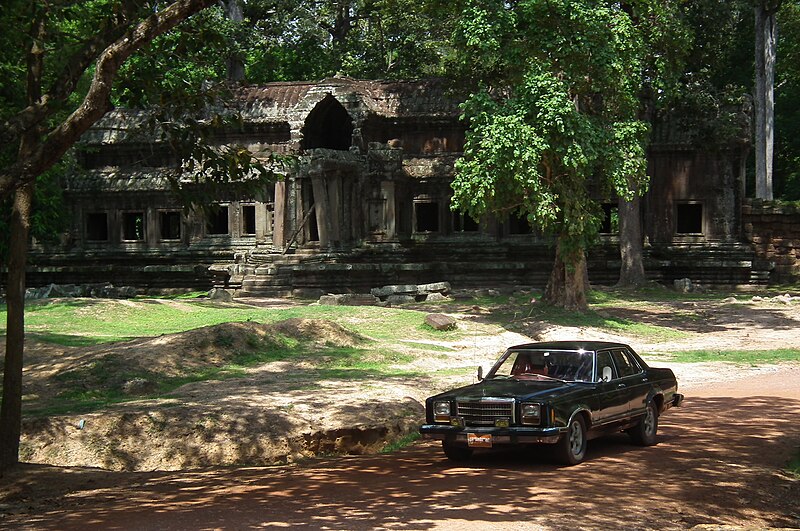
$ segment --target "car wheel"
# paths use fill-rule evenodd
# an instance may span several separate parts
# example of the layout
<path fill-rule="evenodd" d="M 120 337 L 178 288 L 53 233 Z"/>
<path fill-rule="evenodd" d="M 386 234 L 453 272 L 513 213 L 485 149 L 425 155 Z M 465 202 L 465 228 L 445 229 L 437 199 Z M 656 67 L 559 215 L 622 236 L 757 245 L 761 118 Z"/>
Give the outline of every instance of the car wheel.
<path fill-rule="evenodd" d="M 465 446 L 456 445 L 445 440 L 442 443 L 443 450 L 447 458 L 452 461 L 461 462 L 468 460 L 474 451 L 470 448 Z"/>
<path fill-rule="evenodd" d="M 570 422 L 566 431 L 558 442 L 556 450 L 559 461 L 567 465 L 574 465 L 583 461 L 586 453 L 587 445 L 587 438 L 585 422 L 581 414 L 576 414 Z"/>
<path fill-rule="evenodd" d="M 656 438 L 658 426 L 658 411 L 653 401 L 649 401 L 647 405 L 645 414 L 641 418 L 640 422 L 628 431 L 634 443 L 643 446 L 651 446 L 656 444 Z"/>

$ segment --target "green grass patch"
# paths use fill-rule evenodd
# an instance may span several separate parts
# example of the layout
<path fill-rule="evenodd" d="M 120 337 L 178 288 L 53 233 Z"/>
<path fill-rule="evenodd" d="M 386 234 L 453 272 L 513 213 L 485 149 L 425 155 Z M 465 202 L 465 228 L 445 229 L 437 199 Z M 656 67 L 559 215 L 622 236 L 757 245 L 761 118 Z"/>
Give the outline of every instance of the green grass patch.
<path fill-rule="evenodd" d="M 413 341 L 402 341 L 402 345 L 414 348 L 416 349 L 434 352 L 454 352 L 456 349 L 447 346 L 428 343 L 417 342 Z"/>
<path fill-rule="evenodd" d="M 800 479 L 800 448 L 798 448 L 794 457 L 790 461 L 787 466 L 787 471 L 791 474 L 795 476 L 796 478 Z"/>
<path fill-rule="evenodd" d="M 393 453 L 402 449 L 412 444 L 421 438 L 421 434 L 413 432 L 404 436 L 399 439 L 388 444 L 380 450 L 380 453 L 385 454 Z"/>
<path fill-rule="evenodd" d="M 292 318 L 327 319 L 365 335 L 384 340 L 412 339 L 431 340 L 451 340 L 463 338 L 467 333 L 461 329 L 440 333 L 423 324 L 426 312 L 365 306 L 360 307 L 312 305 L 278 309 L 272 308 L 260 308 L 243 304 L 230 304 L 222 305 L 204 299 L 136 299 L 124 301 L 97 299 L 75 299 L 52 301 L 32 301 L 26 305 L 26 333 L 41 340 L 67 346 L 79 346 L 122 341 L 138 337 L 153 337 L 228 322 L 252 321 L 262 323 L 269 323 Z M 5 306 L 0 306 L 0 335 L 5 333 Z M 486 326 L 476 323 L 474 328 L 481 329 Z"/>
<path fill-rule="evenodd" d="M 712 350 L 704 350 L 678 351 L 671 354 L 666 358 L 672 361 L 689 363 L 704 362 L 726 362 L 742 364 L 774 363 L 781 362 L 800 361 L 800 349 L 777 349 L 775 350 L 732 350 L 728 351 Z"/>

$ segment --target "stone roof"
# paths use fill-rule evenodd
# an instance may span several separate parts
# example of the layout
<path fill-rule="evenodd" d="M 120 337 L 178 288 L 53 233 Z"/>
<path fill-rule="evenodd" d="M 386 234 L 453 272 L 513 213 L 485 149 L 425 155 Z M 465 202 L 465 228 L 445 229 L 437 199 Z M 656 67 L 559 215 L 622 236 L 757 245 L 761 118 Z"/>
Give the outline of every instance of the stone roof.
<path fill-rule="evenodd" d="M 458 103 L 448 96 L 446 83 L 439 79 L 433 79 L 414 81 L 388 81 L 358 80 L 344 77 L 326 79 L 319 82 L 295 82 L 273 83 L 261 86 L 243 86 L 234 92 L 236 99 L 243 102 L 252 112 L 259 108 L 265 115 L 270 114 L 287 116 L 294 111 L 303 110 L 310 102 L 312 106 L 329 93 L 340 99 L 360 99 L 368 110 L 378 115 L 386 117 L 439 116 L 454 116 L 458 114 Z"/>

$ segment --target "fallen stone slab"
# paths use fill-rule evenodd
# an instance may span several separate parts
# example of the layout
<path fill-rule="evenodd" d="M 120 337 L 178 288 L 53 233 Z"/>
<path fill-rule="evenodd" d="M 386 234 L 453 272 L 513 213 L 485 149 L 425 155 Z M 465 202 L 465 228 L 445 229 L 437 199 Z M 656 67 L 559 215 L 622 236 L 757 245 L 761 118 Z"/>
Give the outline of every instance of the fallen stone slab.
<path fill-rule="evenodd" d="M 418 285 L 389 285 L 378 288 L 371 289 L 370 294 L 383 300 L 392 295 L 415 295 L 419 292 Z"/>
<path fill-rule="evenodd" d="M 386 302 L 391 305 L 400 304 L 404 304 L 417 302 L 417 298 L 413 295 L 401 294 L 394 294 L 386 297 Z"/>
<path fill-rule="evenodd" d="M 369 294 L 328 294 L 320 297 L 318 303 L 324 305 L 343 306 L 377 305 L 380 301 L 378 298 Z"/>
<path fill-rule="evenodd" d="M 453 318 L 444 314 L 436 313 L 426 315 L 425 319 L 425 323 L 435 329 L 441 331 L 452 330 L 456 328 L 456 320 Z"/>
<path fill-rule="evenodd" d="M 416 285 L 419 293 L 435 293 L 446 294 L 451 291 L 451 287 L 449 282 L 438 282 L 434 283 Z"/>

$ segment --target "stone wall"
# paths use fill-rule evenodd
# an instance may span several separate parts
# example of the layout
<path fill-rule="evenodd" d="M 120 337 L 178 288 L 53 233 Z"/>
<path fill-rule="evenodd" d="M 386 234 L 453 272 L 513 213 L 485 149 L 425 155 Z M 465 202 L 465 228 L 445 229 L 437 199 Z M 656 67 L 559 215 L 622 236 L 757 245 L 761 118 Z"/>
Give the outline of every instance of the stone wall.
<path fill-rule="evenodd" d="M 770 283 L 787 283 L 800 281 L 800 203 L 785 203 L 752 199 L 743 201 L 742 211 L 744 236 L 747 241 L 752 243 L 758 257 L 774 264 L 770 277 Z"/>

